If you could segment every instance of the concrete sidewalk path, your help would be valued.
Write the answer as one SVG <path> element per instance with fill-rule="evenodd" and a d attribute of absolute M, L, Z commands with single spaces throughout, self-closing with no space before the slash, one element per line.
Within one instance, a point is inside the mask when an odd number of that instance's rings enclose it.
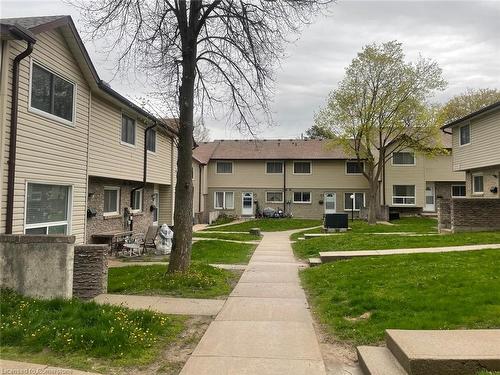
<path fill-rule="evenodd" d="M 294 259 L 289 239 L 291 232 L 265 233 L 240 280 L 215 320 L 211 324 L 182 370 L 180 375 L 244 375 L 324 375 L 326 372 L 304 292 L 299 283 L 298 270 L 302 265 Z"/>
<path fill-rule="evenodd" d="M 0 359 L 0 373 L 3 374 L 55 374 L 78 375 L 98 375 L 100 374 L 71 369 L 59 368 L 46 365 L 37 364 L 22 362 L 6 360 Z"/>
<path fill-rule="evenodd" d="M 176 298 L 156 296 L 124 295 L 114 294 L 102 294 L 94 298 L 94 301 L 101 304 L 107 304 L 126 307 L 133 309 L 150 310 L 161 313 L 179 315 L 199 315 L 214 316 L 218 314 L 224 304 L 225 300 L 207 299 Z"/>
<path fill-rule="evenodd" d="M 168 262 L 141 261 L 122 261 L 115 259 L 110 259 L 108 262 L 108 268 L 114 268 L 132 266 L 143 266 L 162 265 L 167 266 Z M 242 264 L 210 264 L 211 266 L 222 269 L 233 270 L 245 270 L 248 265 Z"/>

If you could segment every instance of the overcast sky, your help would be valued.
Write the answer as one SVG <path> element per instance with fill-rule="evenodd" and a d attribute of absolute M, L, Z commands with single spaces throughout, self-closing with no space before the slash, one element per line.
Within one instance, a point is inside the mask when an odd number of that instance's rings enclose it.
<path fill-rule="evenodd" d="M 500 1 L 475 2 L 471 1 L 443 1 L 439 2 L 423 1 L 339 1 L 332 8 L 332 16 L 318 18 L 316 22 L 304 29 L 299 40 L 287 47 L 287 57 L 278 69 L 276 92 L 273 109 L 276 127 L 260 129 L 260 138 L 296 138 L 313 124 L 314 115 L 324 103 L 328 94 L 342 78 L 346 67 L 364 45 L 374 42 L 380 43 L 395 39 L 403 43 L 408 59 L 412 60 L 420 55 L 436 60 L 443 70 L 444 77 L 448 82 L 448 88 L 433 99 L 442 102 L 468 88 L 500 88 Z M 79 28 L 79 14 L 75 9 L 59 0 L 48 1 L 44 0 L 0 0 L 0 17 L 15 17 L 45 15 L 70 14 Z M 106 61 L 96 45 L 87 41 L 86 46 L 102 79 L 111 80 L 114 61 Z M 209 120 L 208 123 L 212 138 L 242 138 L 239 133 L 223 121 Z M 132 99 L 140 92 L 147 91 L 140 83 L 116 78 L 111 83 L 112 87 Z"/>

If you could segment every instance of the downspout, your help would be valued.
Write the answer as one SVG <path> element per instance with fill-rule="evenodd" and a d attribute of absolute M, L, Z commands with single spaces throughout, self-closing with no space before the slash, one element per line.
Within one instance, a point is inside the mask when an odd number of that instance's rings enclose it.
<path fill-rule="evenodd" d="M 5 234 L 12 234 L 13 226 L 14 187 L 15 179 L 16 158 L 17 138 L 18 107 L 19 85 L 19 67 L 21 61 L 32 53 L 36 40 L 16 32 L 16 30 L 11 30 L 11 32 L 27 42 L 27 46 L 26 50 L 15 57 L 13 63 L 12 90 L 11 88 L 12 96 L 10 128 L 9 153 L 8 166 L 7 193 L 6 216 L 6 225 Z"/>
<path fill-rule="evenodd" d="M 384 162 L 382 170 L 382 177 L 383 181 L 382 181 L 383 199 L 383 205 L 386 206 L 386 163 Z"/>
<path fill-rule="evenodd" d="M 202 179 L 203 177 L 202 172 L 202 168 L 203 168 L 201 164 L 199 164 L 199 181 L 198 185 L 199 190 L 198 195 L 199 195 L 198 200 L 199 198 L 198 207 L 198 212 L 201 213 L 202 201 Z"/>
<path fill-rule="evenodd" d="M 287 212 L 286 211 L 286 160 L 283 160 L 283 211 L 286 215 Z"/>
<path fill-rule="evenodd" d="M 142 208 L 144 212 L 145 208 L 144 204 L 145 202 L 145 191 L 147 179 L 147 137 L 149 132 L 157 126 L 156 121 L 154 124 L 146 128 L 144 134 L 144 140 L 143 163 L 143 181 L 141 185 L 131 190 L 130 197 L 130 207 L 134 206 L 133 205 L 133 198 L 134 192 L 138 190 L 143 189 L 142 200 Z M 133 228 L 133 220 L 131 222 L 130 229 L 132 232 Z"/>

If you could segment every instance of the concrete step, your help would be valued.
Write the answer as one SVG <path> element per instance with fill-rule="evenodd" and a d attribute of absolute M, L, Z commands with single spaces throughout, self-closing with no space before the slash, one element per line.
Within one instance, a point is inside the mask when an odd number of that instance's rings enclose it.
<path fill-rule="evenodd" d="M 322 264 L 322 260 L 319 258 L 310 258 L 309 257 L 308 262 L 311 268 L 312 267 L 317 266 Z"/>
<path fill-rule="evenodd" d="M 500 371 L 500 330 L 477 330 L 386 330 L 386 341 L 387 347 L 405 370 L 412 375 L 474 375 L 483 370 Z"/>
<path fill-rule="evenodd" d="M 387 348 L 383 347 L 359 346 L 357 349 L 359 364 L 364 375 L 406 375 L 408 374 L 398 362 L 397 360 Z"/>

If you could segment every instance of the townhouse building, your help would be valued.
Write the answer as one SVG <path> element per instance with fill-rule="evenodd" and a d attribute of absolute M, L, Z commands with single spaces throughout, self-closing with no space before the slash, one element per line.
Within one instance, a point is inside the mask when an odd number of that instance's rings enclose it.
<path fill-rule="evenodd" d="M 200 171 L 194 175 L 196 185 L 201 186 L 196 190 L 195 199 L 199 204 L 195 213 L 195 220 L 208 221 L 215 211 L 248 218 L 267 207 L 280 208 L 296 217 L 311 218 L 320 218 L 327 213 L 355 211 L 356 216 L 365 204 L 369 185 L 360 170 L 365 166 L 353 159 L 354 155 L 347 154 L 341 147 L 332 145 L 328 140 L 222 140 L 200 144 L 194 151 L 195 164 Z M 428 157 L 409 150 L 405 150 L 394 154 L 393 159 L 387 163 L 384 175 L 380 183 L 381 204 L 389 206 L 390 210 L 407 214 L 436 213 L 436 199 L 465 195 L 465 175 L 461 172 L 453 172 L 451 165 L 452 159 L 451 155 Z M 445 137 L 446 147 L 450 148 L 449 137 Z"/>
<path fill-rule="evenodd" d="M 466 196 L 476 198 L 499 198 L 500 172 L 500 101 L 443 126 L 442 130 L 452 136 L 453 158 L 453 170 L 466 173 Z"/>
<path fill-rule="evenodd" d="M 143 232 L 153 223 L 173 224 L 173 191 L 177 150 L 175 146 L 176 130 L 172 123 L 159 120 L 118 93 L 100 79 L 71 18 L 67 16 L 53 16 L 7 19 L 1 19 L 0 46 L 0 191 L 0 232 L 19 234 L 63 234 L 74 235 L 77 243 L 93 242 L 93 235 L 105 231 L 133 230 Z"/>

